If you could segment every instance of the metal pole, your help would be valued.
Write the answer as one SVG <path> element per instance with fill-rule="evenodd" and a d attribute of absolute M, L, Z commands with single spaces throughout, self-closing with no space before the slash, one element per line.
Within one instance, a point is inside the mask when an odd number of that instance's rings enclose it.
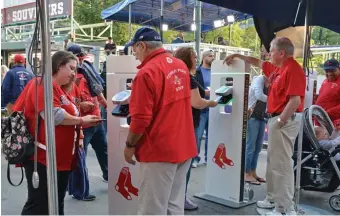
<path fill-rule="evenodd" d="M 56 162 L 55 139 L 55 129 L 53 111 L 53 104 L 51 101 L 53 100 L 52 77 L 52 70 L 50 43 L 49 18 L 49 10 L 48 6 L 50 1 L 48 0 L 39 0 L 41 8 L 41 27 L 42 61 L 45 64 L 42 64 L 42 71 L 44 71 L 44 78 L 43 82 L 44 86 L 44 103 L 45 107 L 44 112 L 46 143 L 47 148 L 46 152 L 47 166 L 47 177 L 48 193 L 48 197 L 49 215 L 59 215 L 58 200 L 57 177 Z"/>
<path fill-rule="evenodd" d="M 132 28 L 131 24 L 132 20 L 132 7 L 130 3 L 129 5 L 129 40 L 131 40 Z"/>
<path fill-rule="evenodd" d="M 310 0 L 306 0 L 306 8 L 305 25 L 305 32 L 304 34 L 305 38 L 304 45 L 303 62 L 303 67 L 306 72 L 307 66 L 308 68 L 307 61 L 309 57 L 310 38 L 309 33 L 310 35 L 310 25 L 309 27 L 311 9 L 310 4 Z"/>
<path fill-rule="evenodd" d="M 164 6 L 164 0 L 161 0 L 161 4 L 160 17 L 160 34 L 162 42 L 164 42 L 163 39 L 163 24 L 164 16 L 163 18 Z"/>
<path fill-rule="evenodd" d="M 297 162 L 296 178 L 295 195 L 295 208 L 298 212 L 298 207 L 300 199 L 300 191 L 301 171 L 301 165 L 302 151 L 303 131 L 303 126 L 304 122 L 303 121 L 304 117 L 302 117 L 301 122 L 301 126 L 298 139 L 298 143 Z M 307 68 L 307 60 L 309 57 L 309 52 L 310 40 L 309 33 L 310 27 L 309 25 L 311 13 L 310 0 L 306 0 L 306 5 L 305 26 L 305 40 L 304 44 L 303 63 L 303 67 L 306 74 Z M 307 82 L 309 83 L 308 79 Z"/>
<path fill-rule="evenodd" d="M 232 37 L 231 39 L 232 33 L 232 25 L 234 24 L 230 23 L 229 26 L 229 46 L 231 46 L 232 42 Z"/>
<path fill-rule="evenodd" d="M 195 24 L 196 28 L 195 39 L 195 47 L 197 54 L 197 58 L 198 64 L 200 63 L 200 59 L 201 57 L 200 52 L 201 34 L 201 12 L 202 2 L 197 0 L 196 0 L 195 11 Z"/>
<path fill-rule="evenodd" d="M 72 1 L 71 12 L 71 42 L 74 42 L 75 41 L 74 30 L 74 14 L 73 16 L 74 10 L 74 1 Z"/>

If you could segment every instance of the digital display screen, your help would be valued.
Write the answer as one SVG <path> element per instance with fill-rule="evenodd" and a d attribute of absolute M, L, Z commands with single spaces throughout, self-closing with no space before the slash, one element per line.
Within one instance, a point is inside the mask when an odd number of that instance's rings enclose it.
<path fill-rule="evenodd" d="M 121 92 L 115 95 L 114 99 L 118 101 L 120 101 L 126 98 L 129 94 L 127 92 L 123 91 L 124 92 Z"/>

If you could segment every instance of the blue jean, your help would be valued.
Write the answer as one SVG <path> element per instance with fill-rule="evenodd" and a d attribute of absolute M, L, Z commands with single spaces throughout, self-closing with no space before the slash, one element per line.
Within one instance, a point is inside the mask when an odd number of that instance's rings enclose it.
<path fill-rule="evenodd" d="M 100 166 L 103 173 L 103 177 L 106 181 L 108 178 L 108 159 L 107 142 L 106 133 L 102 124 L 99 125 L 83 129 L 84 135 L 84 150 L 87 155 L 87 149 L 89 144 L 91 143 L 92 147 L 94 150 L 96 154 L 96 156 Z"/>
<path fill-rule="evenodd" d="M 247 123 L 246 147 L 245 171 L 248 173 L 252 170 L 256 170 L 259 154 L 261 151 L 263 143 L 265 127 L 266 124 L 265 121 L 256 119 L 257 118 L 250 118 Z"/>
<path fill-rule="evenodd" d="M 100 104 L 101 116 L 102 119 L 107 119 L 107 112 L 106 108 L 105 108 L 101 105 Z M 105 132 L 107 133 L 107 121 L 103 121 L 103 124 Z"/>
<path fill-rule="evenodd" d="M 200 149 L 204 130 L 206 131 L 205 148 L 205 152 L 204 157 L 205 155 L 205 161 L 207 161 L 207 156 L 208 140 L 208 136 L 209 118 L 209 112 L 207 111 L 202 111 L 200 115 L 200 121 L 199 125 L 195 130 L 195 135 L 198 152 L 198 154 L 196 158 L 195 159 L 196 163 L 200 161 L 200 156 L 199 158 L 200 153 Z"/>

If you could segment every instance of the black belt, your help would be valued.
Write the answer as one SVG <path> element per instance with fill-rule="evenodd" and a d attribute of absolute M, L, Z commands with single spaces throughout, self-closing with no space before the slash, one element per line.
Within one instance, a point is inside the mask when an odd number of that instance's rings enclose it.
<path fill-rule="evenodd" d="M 269 118 L 269 119 L 274 117 L 279 116 L 282 114 L 280 113 L 270 113 L 272 114 L 268 114 Z M 293 121 L 295 119 L 296 115 L 296 113 L 294 113 L 291 117 Z"/>
<path fill-rule="evenodd" d="M 268 113 L 268 117 L 271 118 L 273 118 L 277 116 L 281 115 L 281 113 Z"/>

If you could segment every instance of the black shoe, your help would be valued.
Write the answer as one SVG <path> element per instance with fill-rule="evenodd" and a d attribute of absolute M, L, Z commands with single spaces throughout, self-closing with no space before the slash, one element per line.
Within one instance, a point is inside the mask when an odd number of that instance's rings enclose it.
<path fill-rule="evenodd" d="M 90 195 L 92 194 L 88 195 L 88 196 L 84 198 L 80 198 L 80 199 L 74 196 L 72 197 L 75 199 L 82 201 L 92 201 L 96 199 L 96 196 L 94 195 Z"/>

